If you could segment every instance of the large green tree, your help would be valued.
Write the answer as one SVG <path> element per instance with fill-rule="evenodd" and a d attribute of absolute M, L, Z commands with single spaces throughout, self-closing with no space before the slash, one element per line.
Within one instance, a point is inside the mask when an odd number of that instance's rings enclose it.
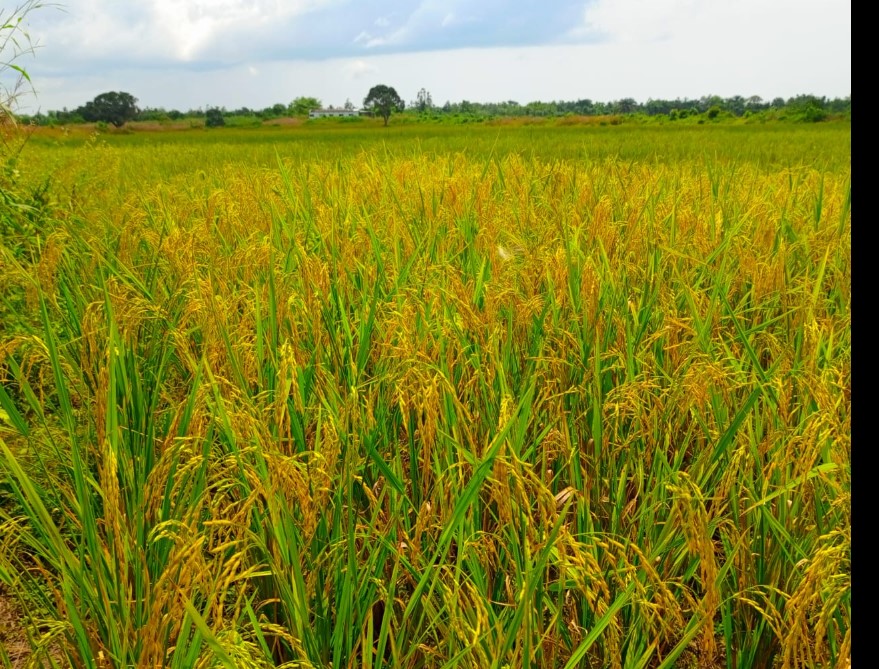
<path fill-rule="evenodd" d="M 221 127 L 225 125 L 225 120 L 221 109 L 214 107 L 206 110 L 205 126 L 209 128 L 216 127 Z"/>
<path fill-rule="evenodd" d="M 396 111 L 400 112 L 405 108 L 405 104 L 394 88 L 384 85 L 376 85 L 369 90 L 368 94 L 364 100 L 364 107 L 371 110 L 383 118 L 386 127 L 392 112 Z"/>
<path fill-rule="evenodd" d="M 433 109 L 433 102 L 431 94 L 424 88 L 421 88 L 417 94 L 414 107 L 420 112 L 426 112 Z"/>
<path fill-rule="evenodd" d="M 101 121 L 112 124 L 116 127 L 121 127 L 128 121 L 133 120 L 139 112 L 136 99 L 130 93 L 110 91 L 99 95 L 78 110 L 85 121 L 94 122 Z"/>
<path fill-rule="evenodd" d="M 289 112 L 297 116 L 301 116 L 308 115 L 312 109 L 319 109 L 322 104 L 318 98 L 312 97 L 299 96 L 292 101 L 289 106 Z"/>

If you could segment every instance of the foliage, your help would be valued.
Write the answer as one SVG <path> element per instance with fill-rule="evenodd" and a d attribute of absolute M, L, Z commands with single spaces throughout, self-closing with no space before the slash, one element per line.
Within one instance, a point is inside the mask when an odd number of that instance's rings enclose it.
<path fill-rule="evenodd" d="M 294 99 L 289 106 L 289 110 L 291 114 L 299 116 L 307 116 L 311 110 L 320 108 L 322 104 L 320 100 L 314 97 L 307 97 L 301 96 Z"/>
<path fill-rule="evenodd" d="M 220 127 L 225 125 L 225 121 L 223 113 L 219 108 L 214 107 L 207 110 L 205 116 L 205 127 Z"/>
<path fill-rule="evenodd" d="M 376 114 L 384 120 L 384 125 L 387 126 L 391 114 L 395 111 L 400 112 L 404 110 L 405 104 L 394 88 L 381 84 L 372 87 L 365 98 L 363 104 L 364 108 L 372 110 Z"/>
<path fill-rule="evenodd" d="M 791 116 L 796 120 L 804 122 L 819 122 L 827 119 L 828 115 L 826 99 L 803 95 L 790 100 L 786 106 Z"/>
<path fill-rule="evenodd" d="M 433 105 L 432 95 L 424 88 L 423 88 L 418 91 L 415 102 L 412 106 L 421 113 L 433 110 Z"/>
<path fill-rule="evenodd" d="M 136 99 L 130 93 L 110 91 L 99 95 L 78 110 L 84 119 L 89 122 L 97 122 L 102 121 L 113 125 L 118 128 L 123 126 L 127 122 L 136 118 L 139 112 Z"/>
<path fill-rule="evenodd" d="M 29 14 L 43 6 L 39 0 L 26 0 L 19 5 L 8 8 L 0 8 L 0 124 L 15 123 L 15 103 L 20 96 L 32 89 L 30 77 L 26 69 L 21 63 L 23 57 L 34 53 L 34 45 L 24 23 Z"/>
<path fill-rule="evenodd" d="M 6 251 L 6 259 L 0 254 L 0 273 L 4 278 L 0 283 L 0 338 L 16 331 L 14 325 L 23 315 L 22 293 L 20 287 L 5 278 L 7 262 L 13 263 L 39 257 L 42 238 L 49 221 L 48 180 L 34 184 L 23 184 L 19 168 L 23 151 L 30 136 L 29 132 L 17 124 L 15 109 L 18 99 L 29 91 L 31 82 L 28 72 L 20 63 L 24 57 L 35 51 L 26 27 L 26 20 L 30 14 L 44 6 L 39 2 L 31 0 L 9 9 L 0 8 L 0 239 Z"/>
<path fill-rule="evenodd" d="M 265 118 L 276 118 L 284 116 L 288 111 L 288 106 L 281 103 L 277 103 L 267 108 L 262 111 L 262 116 Z"/>
<path fill-rule="evenodd" d="M 806 95 L 793 97 L 788 100 L 777 98 L 767 103 L 758 96 L 722 98 L 718 96 L 704 96 L 698 99 L 649 99 L 643 104 L 629 98 L 616 101 L 602 102 L 583 99 L 568 101 L 533 101 L 523 105 L 513 100 L 483 103 L 466 100 L 456 103 L 448 101 L 441 106 L 435 106 L 426 89 L 421 90 L 426 97 L 420 106 L 417 99 L 410 107 L 417 111 L 422 121 L 481 122 L 502 118 L 624 117 L 628 120 L 686 120 L 690 123 L 704 122 L 706 112 L 715 107 L 719 110 L 715 121 L 747 118 L 752 122 L 781 120 L 800 121 L 851 118 L 851 97 L 829 99 Z M 226 118 L 259 116 L 263 119 L 277 118 L 289 114 L 304 116 L 311 109 L 321 107 L 321 102 L 315 98 L 298 98 L 290 106 L 276 104 L 261 110 L 243 108 L 223 112 Z M 83 122 L 81 107 L 76 110 L 51 110 L 24 119 L 39 125 L 58 125 Z M 200 109 L 183 111 L 158 109 L 143 109 L 137 116 L 138 120 L 156 120 L 203 119 L 205 112 Z M 354 106 L 346 99 L 346 109 Z"/>

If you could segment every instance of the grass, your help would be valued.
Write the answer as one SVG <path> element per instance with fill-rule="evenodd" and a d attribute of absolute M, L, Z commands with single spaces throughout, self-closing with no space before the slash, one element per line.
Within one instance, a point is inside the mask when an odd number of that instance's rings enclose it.
<path fill-rule="evenodd" d="M 87 136 L 40 131 L 23 152 L 32 168 L 15 183 L 23 201 L 51 174 L 44 207 L 2 208 L 3 319 L 0 328 L 0 579 L 26 612 L 32 661 L 77 666 L 505 667 L 844 666 L 850 650 L 850 125 L 809 126 L 412 128 L 309 127 Z"/>

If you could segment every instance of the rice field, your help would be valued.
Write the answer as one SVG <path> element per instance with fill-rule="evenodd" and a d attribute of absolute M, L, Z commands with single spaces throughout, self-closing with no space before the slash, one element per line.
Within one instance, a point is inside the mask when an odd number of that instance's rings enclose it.
<path fill-rule="evenodd" d="M 0 601 L 21 617 L 0 626 L 5 666 L 114 667 L 320 667 L 491 668 L 848 667 L 851 643 L 851 124 L 788 124 L 699 126 L 309 127 L 90 135 L 87 131 L 45 130 L 31 136 L 5 178 L 0 211 Z"/>

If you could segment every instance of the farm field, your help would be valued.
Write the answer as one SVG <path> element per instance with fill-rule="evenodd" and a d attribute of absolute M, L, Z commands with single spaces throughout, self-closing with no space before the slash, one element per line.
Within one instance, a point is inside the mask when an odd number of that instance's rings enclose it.
<path fill-rule="evenodd" d="M 82 129 L 38 129 L 0 180 L 0 610 L 0 660 L 11 666 L 138 667 L 614 667 L 847 667 L 851 642 L 851 125 L 834 122 L 810 124 L 402 126 L 336 124 L 94 134 Z"/>

